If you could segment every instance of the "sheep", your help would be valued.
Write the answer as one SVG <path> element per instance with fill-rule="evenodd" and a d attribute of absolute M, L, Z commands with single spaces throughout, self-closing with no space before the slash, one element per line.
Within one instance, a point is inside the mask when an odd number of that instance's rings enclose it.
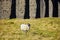
<path fill-rule="evenodd" d="M 29 23 L 27 24 L 21 24 L 21 30 L 25 32 L 28 32 L 30 29 L 30 24 Z"/>

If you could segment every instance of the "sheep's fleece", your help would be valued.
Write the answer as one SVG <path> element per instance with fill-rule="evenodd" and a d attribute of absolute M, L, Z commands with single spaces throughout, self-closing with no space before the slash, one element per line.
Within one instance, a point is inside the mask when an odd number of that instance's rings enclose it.
<path fill-rule="evenodd" d="M 21 24 L 21 30 L 22 30 L 24 31 L 29 30 L 29 26 L 26 24 Z"/>

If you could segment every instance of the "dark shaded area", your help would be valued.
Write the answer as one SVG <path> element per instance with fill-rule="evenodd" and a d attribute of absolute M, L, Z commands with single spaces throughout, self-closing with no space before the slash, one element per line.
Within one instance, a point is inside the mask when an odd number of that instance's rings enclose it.
<path fill-rule="evenodd" d="M 0 0 L 0 1 L 1 1 L 2 0 Z"/>
<path fill-rule="evenodd" d="M 49 17 L 49 0 L 45 0 L 45 8 L 46 6 L 45 13 L 45 17 Z"/>
<path fill-rule="evenodd" d="M 11 12 L 10 19 L 15 18 L 16 18 L 16 0 L 12 0 L 11 8 Z"/>
<path fill-rule="evenodd" d="M 53 6 L 53 17 L 58 17 L 58 0 L 52 0 Z"/>
<path fill-rule="evenodd" d="M 60 2 L 60 0 L 57 1 Z"/>
<path fill-rule="evenodd" d="M 37 7 L 36 10 L 36 18 L 40 18 L 40 0 L 36 0 Z"/>
<path fill-rule="evenodd" d="M 25 0 L 25 10 L 24 19 L 29 19 L 30 18 L 29 13 L 29 0 Z"/>

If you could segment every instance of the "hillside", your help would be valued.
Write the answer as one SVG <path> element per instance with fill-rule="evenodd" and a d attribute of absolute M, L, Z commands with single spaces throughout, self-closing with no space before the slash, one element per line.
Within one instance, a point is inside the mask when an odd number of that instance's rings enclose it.
<path fill-rule="evenodd" d="M 0 40 L 60 40 L 60 18 L 41 18 L 39 19 L 0 19 Z M 23 23 L 27 23 L 25 24 L 30 23 L 31 25 L 31 27 L 28 33 L 25 33 L 20 30 L 20 25 Z"/>

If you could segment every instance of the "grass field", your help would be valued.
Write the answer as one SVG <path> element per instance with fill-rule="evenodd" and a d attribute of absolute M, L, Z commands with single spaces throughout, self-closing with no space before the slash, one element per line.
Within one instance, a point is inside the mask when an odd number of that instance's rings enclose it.
<path fill-rule="evenodd" d="M 60 40 L 60 18 L 41 18 L 39 19 L 0 19 L 0 40 Z M 20 30 L 20 26 L 22 23 L 26 23 L 24 24 L 30 23 L 31 25 L 31 26 L 30 30 L 26 33 L 25 33 Z"/>

